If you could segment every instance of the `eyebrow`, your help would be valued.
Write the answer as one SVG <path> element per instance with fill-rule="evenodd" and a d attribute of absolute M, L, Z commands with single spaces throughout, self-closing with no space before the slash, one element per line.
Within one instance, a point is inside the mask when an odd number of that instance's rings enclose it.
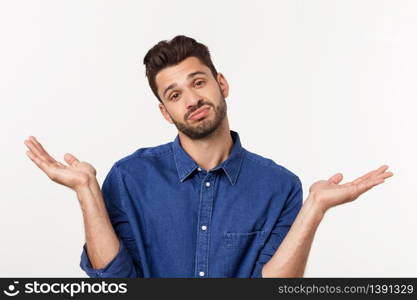
<path fill-rule="evenodd" d="M 187 76 L 187 79 L 189 79 L 197 75 L 206 75 L 208 74 L 202 71 L 196 71 L 191 73 L 190 72 Z M 177 85 L 178 84 L 174 83 L 170 85 L 166 88 L 165 89 L 163 93 L 163 97 L 165 97 L 165 94 L 171 89 L 175 88 Z"/>

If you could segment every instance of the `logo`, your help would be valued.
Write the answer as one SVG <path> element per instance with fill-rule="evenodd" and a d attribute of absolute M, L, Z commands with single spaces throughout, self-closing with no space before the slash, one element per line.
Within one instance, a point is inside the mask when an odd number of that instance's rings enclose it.
<path fill-rule="evenodd" d="M 73 297 L 77 294 L 116 294 L 118 293 L 123 294 L 127 293 L 127 283 L 115 283 L 103 281 L 101 282 L 89 282 L 85 281 L 77 282 L 40 282 L 36 280 L 32 282 L 21 283 L 19 289 L 18 287 L 19 281 L 15 281 L 6 288 L 3 292 L 5 295 L 13 297 L 21 293 L 24 294 L 67 294 Z"/>
<path fill-rule="evenodd" d="M 16 285 L 20 282 L 18 281 L 14 281 L 14 284 L 12 284 L 8 286 L 8 290 L 4 290 L 3 292 L 8 296 L 14 296 L 18 295 L 20 291 L 18 290 L 14 290 L 16 289 L 15 285 Z"/>

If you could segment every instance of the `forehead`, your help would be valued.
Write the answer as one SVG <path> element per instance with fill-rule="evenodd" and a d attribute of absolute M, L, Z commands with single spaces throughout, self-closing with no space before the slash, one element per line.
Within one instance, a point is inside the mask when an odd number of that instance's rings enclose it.
<path fill-rule="evenodd" d="M 165 87 L 173 83 L 178 83 L 186 79 L 188 74 L 197 71 L 203 71 L 208 74 L 212 74 L 210 70 L 207 66 L 200 62 L 199 58 L 193 57 L 189 57 L 174 66 L 170 66 L 163 69 L 156 75 L 155 80 L 158 88 L 158 92 L 162 91 Z"/>

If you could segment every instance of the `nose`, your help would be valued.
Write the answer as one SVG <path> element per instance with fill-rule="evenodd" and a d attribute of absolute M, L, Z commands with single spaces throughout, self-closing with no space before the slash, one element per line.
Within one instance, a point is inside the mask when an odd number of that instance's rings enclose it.
<path fill-rule="evenodd" d="M 186 95 L 186 109 L 189 110 L 193 107 L 198 105 L 199 103 L 199 102 L 203 101 L 203 98 L 199 95 L 193 91 L 188 91 Z"/>

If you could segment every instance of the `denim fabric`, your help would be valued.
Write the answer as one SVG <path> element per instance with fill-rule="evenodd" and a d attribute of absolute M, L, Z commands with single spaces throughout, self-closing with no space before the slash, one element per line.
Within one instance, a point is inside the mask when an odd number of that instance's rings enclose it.
<path fill-rule="evenodd" d="M 230 131 L 233 141 L 233 146 L 228 159 L 209 171 L 203 169 L 183 150 L 178 135 L 173 142 L 154 147 L 142 148 L 116 162 L 103 182 L 102 191 L 106 206 L 112 223 L 120 242 L 119 252 L 108 265 L 101 269 L 93 269 L 88 257 L 85 243 L 83 247 L 80 265 L 89 277 L 109 278 L 124 277 L 179 277 L 188 278 L 227 277 L 254 278 L 261 277 L 262 267 L 273 255 L 286 235 L 302 205 L 302 186 L 298 177 L 288 170 L 271 160 L 250 152 L 242 147 L 239 136 L 236 132 Z"/>

